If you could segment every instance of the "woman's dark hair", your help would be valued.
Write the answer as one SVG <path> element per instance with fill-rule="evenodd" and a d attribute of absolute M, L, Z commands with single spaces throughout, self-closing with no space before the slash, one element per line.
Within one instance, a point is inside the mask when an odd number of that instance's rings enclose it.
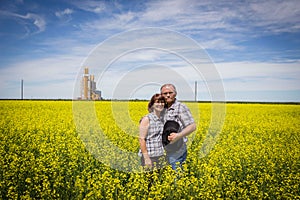
<path fill-rule="evenodd" d="M 163 102 L 164 104 L 166 103 L 165 99 L 162 95 L 157 93 L 158 94 L 154 94 L 151 98 L 148 104 L 148 111 L 151 112 L 153 111 L 153 108 L 152 107 L 156 101 Z"/>

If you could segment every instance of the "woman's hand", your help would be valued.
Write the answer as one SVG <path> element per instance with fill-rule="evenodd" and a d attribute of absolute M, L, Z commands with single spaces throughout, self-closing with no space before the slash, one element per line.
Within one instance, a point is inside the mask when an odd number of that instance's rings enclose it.
<path fill-rule="evenodd" d="M 145 164 L 145 166 L 150 167 L 152 167 L 152 162 L 149 156 L 145 156 L 144 158 Z"/>

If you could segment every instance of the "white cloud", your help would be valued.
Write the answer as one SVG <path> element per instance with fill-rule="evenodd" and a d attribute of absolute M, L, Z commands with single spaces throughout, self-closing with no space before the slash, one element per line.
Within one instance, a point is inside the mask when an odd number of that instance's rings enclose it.
<path fill-rule="evenodd" d="M 7 17 L 12 18 L 24 20 L 21 24 L 28 32 L 27 34 L 29 35 L 36 34 L 42 32 L 46 29 L 46 23 L 44 19 L 39 15 L 32 13 L 28 13 L 25 15 L 23 15 L 7 11 L 0 11 L 0 15 L 3 15 Z M 33 29 L 32 26 L 36 27 L 36 29 Z M 17 20 L 16 20 L 17 22 L 19 21 Z"/>
<path fill-rule="evenodd" d="M 182 69 L 169 66 L 161 64 L 154 64 L 143 65 L 134 67 L 127 71 L 119 72 L 110 71 L 106 71 L 102 77 L 98 81 L 98 87 L 102 92 L 104 97 L 107 98 L 126 99 L 130 98 L 134 99 L 139 97 L 136 96 L 137 91 L 140 90 L 139 95 L 144 94 L 143 99 L 148 99 L 153 93 L 158 92 L 161 85 L 165 83 L 171 83 L 175 84 L 180 92 L 179 97 L 186 99 L 193 99 L 193 87 L 191 87 L 191 83 L 190 79 L 191 73 L 181 73 L 184 72 L 192 72 L 197 73 L 190 67 L 185 67 Z M 143 90 L 144 87 L 148 87 L 151 86 L 151 90 Z"/>
<path fill-rule="evenodd" d="M 261 1 L 254 3 L 250 3 L 250 9 L 256 14 L 251 17 L 261 20 L 262 18 L 264 23 L 265 22 L 274 24 L 278 22 L 280 22 L 280 24 L 287 23 L 292 23 L 299 22 L 299 19 L 296 17 L 300 15 L 299 1 L 295 0 L 291 0 L 291 1 Z"/>
<path fill-rule="evenodd" d="M 192 11 L 191 4 L 186 2 L 186 1 L 181 0 L 178 0 L 174 1 L 151 1 L 146 3 L 146 9 L 143 13 L 141 17 L 142 20 L 147 21 L 155 22 L 162 21 L 171 20 L 171 21 L 175 20 L 179 17 L 185 16 L 185 15 L 191 11 Z"/>
<path fill-rule="evenodd" d="M 64 9 L 66 10 L 60 11 L 55 12 L 55 15 L 60 18 L 64 17 L 65 16 L 71 15 L 73 12 L 73 10 L 68 8 Z"/>
<path fill-rule="evenodd" d="M 153 27 L 163 27 L 178 31 L 185 34 L 188 34 L 195 38 L 207 48 L 212 49 L 228 49 L 226 50 L 240 49 L 240 44 L 236 41 L 243 41 L 262 35 L 269 35 L 287 32 L 299 31 L 300 7 L 298 1 L 283 1 L 279 2 L 269 1 L 253 1 L 249 3 L 245 2 L 244 3 L 238 2 L 233 3 L 216 1 L 191 1 L 187 2 L 182 0 L 168 0 L 164 1 L 146 1 L 141 10 L 134 10 L 122 12 L 122 10 L 115 15 L 112 11 L 113 7 L 109 3 L 100 5 L 109 13 L 106 17 L 102 16 L 98 19 L 90 21 L 81 25 L 84 33 L 93 33 L 85 37 L 94 37 L 98 35 L 111 35 L 112 31 L 120 32 L 126 30 L 138 28 Z M 92 12 L 100 4 L 93 1 L 88 1 L 79 7 Z"/>
<path fill-rule="evenodd" d="M 300 90 L 300 63 L 263 63 L 238 62 L 234 63 L 221 63 L 215 64 L 223 80 L 224 84 L 225 90 L 230 91 L 260 91 L 267 90 L 271 91 L 290 90 Z"/>
<path fill-rule="evenodd" d="M 107 7 L 105 3 L 102 1 L 87 0 L 85 1 L 73 1 L 69 3 L 71 3 L 78 7 L 78 8 L 83 10 L 86 11 L 98 14 L 104 12 L 105 10 L 106 12 L 109 7 Z"/>
<path fill-rule="evenodd" d="M 25 89 L 25 98 L 71 98 L 73 91 L 77 73 L 79 73 L 80 65 L 82 58 L 66 56 L 68 55 L 65 55 L 61 57 L 56 57 L 44 59 L 34 60 L 23 62 L 19 62 L 12 65 L 6 68 L 0 69 L 0 94 L 1 98 L 19 98 L 20 84 L 21 79 L 25 80 L 24 81 Z"/>
<path fill-rule="evenodd" d="M 219 39 L 214 39 L 202 42 L 201 45 L 206 49 L 210 49 L 227 50 L 238 50 L 242 48 L 238 46 L 237 46 L 232 43 L 231 43 L 227 40 L 225 40 L 221 38 Z"/>

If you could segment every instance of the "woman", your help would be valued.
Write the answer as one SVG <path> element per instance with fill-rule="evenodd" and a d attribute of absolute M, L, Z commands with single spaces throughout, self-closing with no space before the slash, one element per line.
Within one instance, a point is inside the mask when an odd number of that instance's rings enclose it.
<path fill-rule="evenodd" d="M 165 99 L 161 94 L 154 94 L 150 100 L 148 104 L 148 109 L 149 113 L 141 119 L 139 129 L 139 137 L 140 149 L 139 154 L 141 157 L 141 162 L 142 166 L 153 168 L 153 167 L 160 168 L 162 167 L 165 160 L 164 157 L 164 149 L 162 143 L 162 137 L 163 125 L 162 112 L 164 111 Z"/>

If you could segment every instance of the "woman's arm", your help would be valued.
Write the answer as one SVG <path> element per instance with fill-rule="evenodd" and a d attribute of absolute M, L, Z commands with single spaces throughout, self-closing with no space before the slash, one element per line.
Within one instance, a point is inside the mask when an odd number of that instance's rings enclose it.
<path fill-rule="evenodd" d="M 148 117 L 144 117 L 141 121 L 140 123 L 139 130 L 139 140 L 141 151 L 143 155 L 145 161 L 145 165 L 148 166 L 152 166 L 152 163 L 150 157 L 149 157 L 146 145 L 146 140 L 145 140 L 147 135 L 150 122 Z"/>

